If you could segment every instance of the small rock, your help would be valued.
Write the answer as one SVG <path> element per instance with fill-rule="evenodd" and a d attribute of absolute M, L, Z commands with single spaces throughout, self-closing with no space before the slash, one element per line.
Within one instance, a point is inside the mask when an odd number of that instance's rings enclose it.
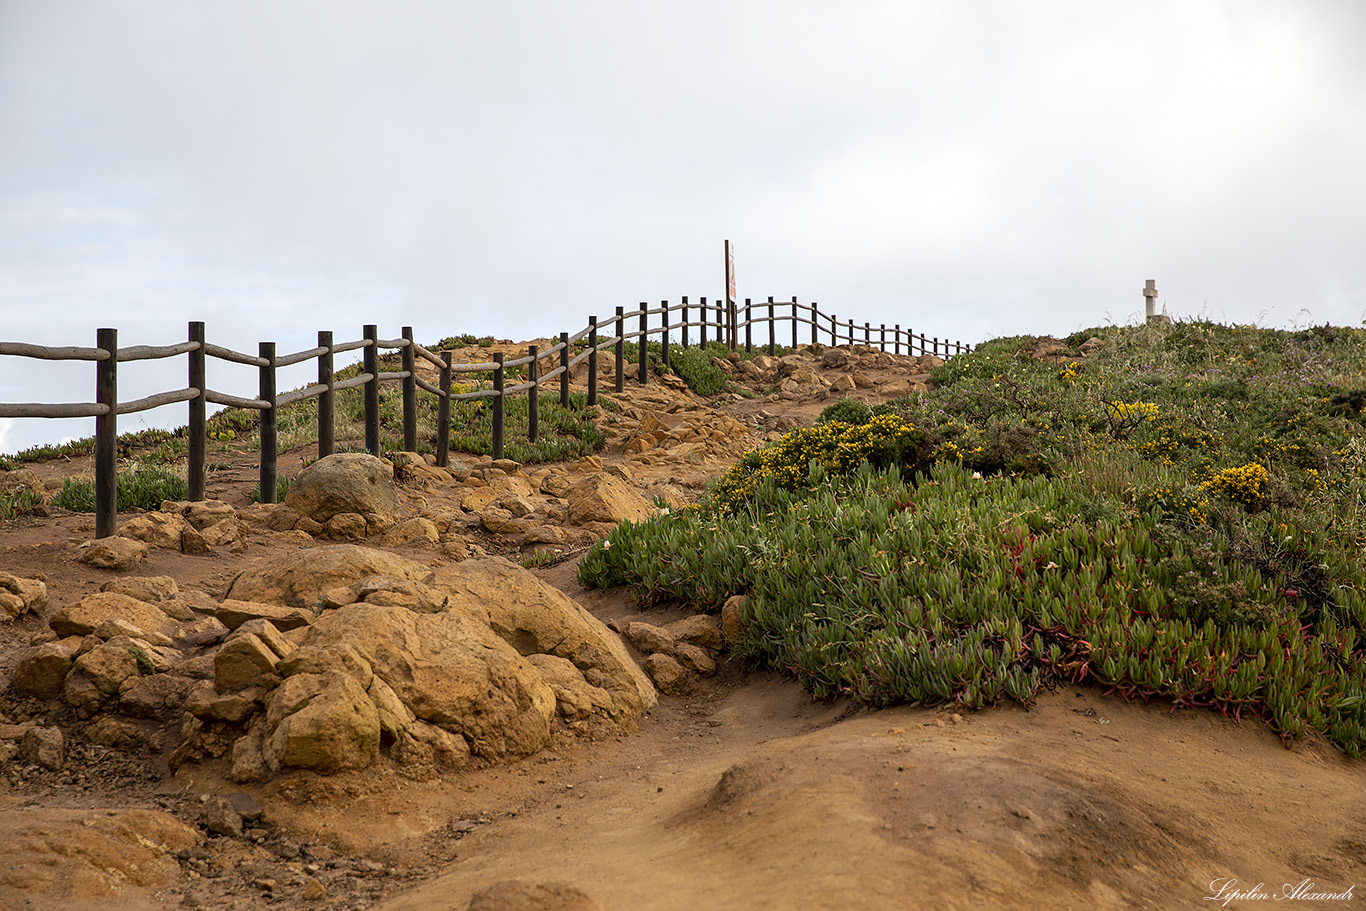
<path fill-rule="evenodd" d="M 656 653 L 673 656 L 675 649 L 674 637 L 663 628 L 650 624 L 638 621 L 627 624 L 625 636 L 638 649 L 647 655 Z"/>
<path fill-rule="evenodd" d="M 210 833 L 226 836 L 240 837 L 243 833 L 243 818 L 224 797 L 214 796 L 205 802 L 200 815 L 200 821 Z"/>
<path fill-rule="evenodd" d="M 64 754 L 64 740 L 61 730 L 56 727 L 36 727 L 28 729 L 19 743 L 18 756 L 21 761 L 55 771 L 62 769 Z"/>
<path fill-rule="evenodd" d="M 689 688 L 688 672 L 676 659 L 668 655 L 657 653 L 649 656 L 642 664 L 643 668 L 660 691 L 669 695 L 683 695 Z"/>
<path fill-rule="evenodd" d="M 302 898 L 309 901 L 320 901 L 325 900 L 328 896 L 327 889 L 315 878 L 310 878 L 305 885 L 302 894 Z"/>
<path fill-rule="evenodd" d="M 724 639 L 730 643 L 736 642 L 743 632 L 744 622 L 744 608 L 746 601 L 746 595 L 736 595 L 727 599 L 723 606 L 721 614 L 721 628 Z"/>
<path fill-rule="evenodd" d="M 133 569 L 144 560 L 151 549 L 148 545 L 140 541 L 114 536 L 84 543 L 77 548 L 77 560 L 94 568 L 116 571 L 125 571 Z"/>

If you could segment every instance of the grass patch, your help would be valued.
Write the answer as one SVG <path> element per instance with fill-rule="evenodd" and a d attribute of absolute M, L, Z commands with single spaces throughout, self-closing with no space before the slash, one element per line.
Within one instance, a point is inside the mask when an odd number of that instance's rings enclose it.
<path fill-rule="evenodd" d="M 1007 698 L 1027 705 L 1044 689 L 1065 682 L 1091 684 L 1123 696 L 1261 718 L 1287 742 L 1315 730 L 1354 757 L 1366 747 L 1366 478 L 1366 423 L 1354 399 L 1366 369 L 1366 332 L 1325 328 L 1296 333 L 1199 323 L 1078 333 L 1068 345 L 1099 335 L 1105 346 L 1088 358 L 1036 361 L 1031 338 L 994 340 L 938 369 L 939 389 L 866 414 L 848 406 L 738 462 L 695 507 L 618 528 L 580 562 L 580 582 L 588 586 L 631 585 L 645 604 L 671 598 L 714 611 L 732 594 L 748 594 L 740 654 L 756 664 L 790 672 L 818 697 L 846 696 L 868 705 L 953 703 L 977 709 Z"/>
<path fill-rule="evenodd" d="M 134 507 L 152 511 L 159 509 L 163 500 L 182 501 L 188 498 L 188 484 L 186 479 L 167 469 L 155 467 L 139 466 L 131 470 L 119 472 L 116 477 L 116 501 L 119 512 Z M 53 506 L 75 512 L 96 512 L 95 483 L 91 480 L 66 479 L 62 489 L 52 500 Z"/>

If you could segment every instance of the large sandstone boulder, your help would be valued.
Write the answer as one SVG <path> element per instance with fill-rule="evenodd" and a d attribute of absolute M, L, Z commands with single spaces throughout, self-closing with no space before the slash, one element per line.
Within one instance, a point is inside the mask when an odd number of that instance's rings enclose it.
<path fill-rule="evenodd" d="M 356 453 L 338 453 L 323 458 L 308 467 L 291 483 L 284 505 L 298 513 L 325 524 L 334 516 L 341 514 L 358 514 L 368 519 L 373 516 L 394 520 L 400 508 L 390 464 L 368 454 Z"/>
<path fill-rule="evenodd" d="M 569 516 L 572 522 L 582 525 L 591 522 L 615 523 L 623 520 L 640 521 L 647 519 L 656 512 L 654 506 L 637 492 L 634 487 L 609 474 L 601 473 L 588 476 L 574 484 L 568 491 L 569 507 Z"/>
<path fill-rule="evenodd" d="M 105 621 L 111 619 L 120 619 L 146 632 L 172 636 L 178 623 L 157 607 L 126 595 L 111 591 L 92 594 L 73 604 L 59 610 L 49 619 L 49 627 L 60 637 L 89 635 Z"/>
<path fill-rule="evenodd" d="M 488 624 L 495 633 L 524 656 L 547 653 L 571 662 L 588 684 L 601 689 L 613 697 L 604 712 L 616 722 L 633 729 L 637 719 L 658 701 L 653 685 L 629 655 L 621 640 L 583 607 L 530 572 L 500 557 L 479 557 L 438 569 L 431 584 L 445 589 L 451 594 L 448 610 L 474 617 Z"/>
<path fill-rule="evenodd" d="M 403 608 L 356 604 L 325 613 L 311 628 L 304 646 L 351 645 L 416 718 L 464 736 L 474 754 L 490 758 L 528 755 L 548 745 L 556 697 L 535 669 L 486 625 L 470 617 L 454 613 L 420 614 Z"/>
<path fill-rule="evenodd" d="M 339 603 L 334 599 L 329 602 L 329 594 L 344 590 L 368 577 L 377 576 L 419 582 L 431 573 L 427 567 L 380 550 L 354 545 L 341 544 L 302 550 L 240 574 L 232 583 L 225 599 L 291 606 L 314 610 Z"/>
<path fill-rule="evenodd" d="M 380 745 L 380 725 L 378 712 L 362 686 L 353 678 L 343 673 L 333 672 L 326 674 L 299 674 L 289 678 L 271 694 L 267 706 L 267 730 L 263 751 L 269 768 L 291 767 L 308 769 L 325 774 L 368 767 L 377 759 Z"/>

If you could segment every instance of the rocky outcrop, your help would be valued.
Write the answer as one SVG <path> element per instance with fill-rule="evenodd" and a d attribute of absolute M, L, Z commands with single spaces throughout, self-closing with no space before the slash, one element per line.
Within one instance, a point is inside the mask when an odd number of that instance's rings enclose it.
<path fill-rule="evenodd" d="M 420 564 L 376 549 L 343 544 L 337 544 L 300 551 L 238 575 L 227 591 L 228 599 L 311 609 L 342 606 L 358 600 L 349 590 L 357 583 L 372 576 L 419 581 L 429 575 L 430 569 Z"/>

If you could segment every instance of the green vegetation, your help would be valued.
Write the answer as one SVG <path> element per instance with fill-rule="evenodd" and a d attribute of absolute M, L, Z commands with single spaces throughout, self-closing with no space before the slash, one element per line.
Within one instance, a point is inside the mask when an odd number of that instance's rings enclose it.
<path fill-rule="evenodd" d="M 791 672 L 819 697 L 846 696 L 870 705 L 951 702 L 976 709 L 1009 698 L 1027 705 L 1041 690 L 1065 681 L 1092 684 L 1119 695 L 1260 717 L 1287 742 L 1315 730 L 1355 757 L 1366 747 L 1366 433 L 1366 332 L 1328 327 L 1289 332 L 1195 322 L 1173 326 L 1091 330 L 1068 338 L 1071 347 L 1097 335 L 1105 344 L 1089 358 L 1035 359 L 1033 338 L 996 339 L 936 370 L 936 391 L 866 413 L 838 402 L 815 428 L 799 430 L 742 460 L 717 482 L 699 505 L 619 528 L 580 562 L 580 582 L 589 586 L 631 585 L 645 604 L 673 598 L 715 611 L 732 594 L 747 594 L 739 654 L 757 664 Z"/>
<path fill-rule="evenodd" d="M 159 509 L 163 500 L 184 501 L 188 496 L 188 484 L 186 479 L 164 468 L 140 465 L 130 470 L 119 472 L 116 477 L 116 501 L 118 510 L 123 511 L 134 507 L 153 511 Z M 67 479 L 62 489 L 52 500 L 52 506 L 76 512 L 94 512 L 96 499 L 94 481 Z"/>
<path fill-rule="evenodd" d="M 714 359 L 751 359 L 767 352 L 766 346 L 747 354 L 742 348 L 733 353 L 721 342 L 711 341 L 704 347 L 693 345 L 686 349 L 676 342 L 670 345 L 671 369 L 664 367 L 661 342 L 649 341 L 646 346 L 649 372 L 653 376 L 673 373 L 683 379 L 692 390 L 703 396 L 713 396 L 724 391 L 739 392 L 742 387 L 731 387 L 728 382 L 729 375 L 714 364 Z M 638 345 L 632 341 L 622 345 L 626 363 L 638 363 Z M 789 349 L 778 346 L 775 354 L 780 357 L 791 352 Z"/>

